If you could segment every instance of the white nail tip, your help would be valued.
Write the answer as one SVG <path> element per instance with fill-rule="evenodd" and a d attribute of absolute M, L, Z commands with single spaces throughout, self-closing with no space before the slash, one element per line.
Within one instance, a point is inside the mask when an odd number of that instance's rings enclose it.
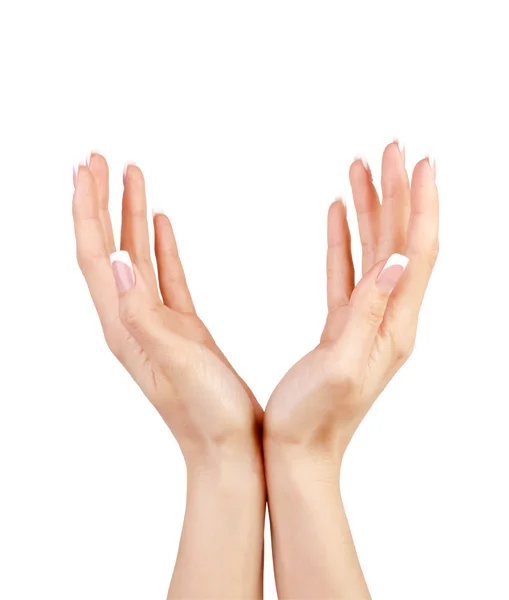
<path fill-rule="evenodd" d="M 397 142 L 398 148 L 401 154 L 402 153 L 404 152 L 405 146 L 404 141 L 399 138 L 395 137 L 397 138 L 394 138 L 394 142 Z"/>
<path fill-rule="evenodd" d="M 336 199 L 336 201 L 340 202 L 345 209 L 346 211 L 346 201 L 344 196 L 342 195 L 338 195 Z"/>
<path fill-rule="evenodd" d="M 132 264 L 129 253 L 126 251 L 117 251 L 110 254 L 110 263 L 117 262 L 115 261 L 121 262 L 125 264 L 132 269 Z"/>
<path fill-rule="evenodd" d="M 164 215 L 165 213 L 163 209 L 158 207 L 159 208 L 153 208 L 152 211 L 152 216 L 154 217 L 158 214 Z"/>
<path fill-rule="evenodd" d="M 367 160 L 364 156 L 360 155 L 356 155 L 354 158 L 354 160 L 360 160 L 366 170 L 369 170 L 369 165 Z"/>
<path fill-rule="evenodd" d="M 433 169 L 435 165 L 435 159 L 434 154 L 430 152 L 427 157 L 429 162 L 430 168 Z"/>
<path fill-rule="evenodd" d="M 409 261 L 409 259 L 405 256 L 400 254 L 394 253 L 396 254 L 391 255 L 384 266 L 383 270 L 384 270 L 391 267 L 396 265 L 401 266 L 404 268 L 406 267 Z"/>
<path fill-rule="evenodd" d="M 124 179 L 125 179 L 128 167 L 132 165 L 136 165 L 136 162 L 132 161 L 127 161 L 124 166 L 123 175 Z"/>

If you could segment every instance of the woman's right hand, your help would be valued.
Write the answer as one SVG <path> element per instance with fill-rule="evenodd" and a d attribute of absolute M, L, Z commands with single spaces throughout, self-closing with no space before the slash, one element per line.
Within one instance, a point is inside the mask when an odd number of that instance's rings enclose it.
<path fill-rule="evenodd" d="M 130 164 L 125 170 L 120 252 L 116 252 L 108 205 L 109 188 L 107 163 L 101 155 L 92 154 L 86 165 L 79 165 L 74 174 L 73 213 L 79 265 L 84 275 L 101 322 L 108 346 L 128 371 L 171 429 L 182 449 L 186 462 L 202 462 L 214 456 L 238 456 L 244 450 L 258 458 L 258 433 L 263 411 L 244 381 L 239 377 L 217 346 L 208 330 L 197 315 L 185 279 L 170 221 L 163 213 L 154 216 L 155 246 L 159 284 L 154 271 L 150 253 L 144 178 L 139 167 Z"/>
<path fill-rule="evenodd" d="M 434 164 L 428 159 L 421 160 L 414 169 L 411 187 L 406 173 L 404 153 L 394 141 L 385 148 L 382 163 L 382 204 L 378 198 L 369 169 L 359 158 L 351 165 L 350 175 L 363 252 L 362 279 L 354 287 L 354 275 L 345 205 L 338 201 L 331 206 L 328 219 L 327 295 L 328 299 L 328 317 L 318 346 L 292 367 L 275 389 L 266 408 L 264 434 L 265 455 L 268 461 L 274 448 L 296 449 L 312 456 L 325 455 L 328 463 L 339 464 L 343 453 L 355 430 L 377 397 L 409 356 L 413 348 L 419 311 L 438 252 L 438 201 Z"/>
<path fill-rule="evenodd" d="M 264 457 L 277 587 L 279 598 L 342 598 L 350 600 L 368 600 L 370 596 L 357 556 L 342 502 L 339 481 L 343 454 L 354 432 L 374 401 L 411 352 L 421 303 L 438 252 L 438 199 L 432 162 L 425 158 L 415 167 L 410 187 L 404 164 L 404 155 L 395 142 L 385 149 L 382 164 L 382 204 L 378 199 L 368 168 L 359 160 L 354 161 L 350 173 L 363 250 L 363 276 L 355 287 L 349 232 L 344 205 L 338 201 L 329 210 L 327 273 L 328 316 L 319 345 L 291 368 L 273 392 L 266 409 L 264 424 Z"/>

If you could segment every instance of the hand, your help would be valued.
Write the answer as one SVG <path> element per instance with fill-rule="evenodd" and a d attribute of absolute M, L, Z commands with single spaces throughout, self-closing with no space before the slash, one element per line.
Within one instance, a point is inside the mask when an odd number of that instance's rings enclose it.
<path fill-rule="evenodd" d="M 362 278 L 354 287 L 354 274 L 345 206 L 340 200 L 331 205 L 328 217 L 327 293 L 328 315 L 319 345 L 291 368 L 274 391 L 266 408 L 264 427 L 264 442 L 266 451 L 272 447 L 297 448 L 330 458 L 337 464 L 353 434 L 374 401 L 412 352 L 420 306 L 438 254 L 438 197 L 435 182 L 435 167 L 429 159 L 422 160 L 415 166 L 410 187 L 405 167 L 405 155 L 394 141 L 385 149 L 382 164 L 382 187 L 383 201 L 380 205 L 368 166 L 356 159 L 350 168 L 350 177 L 363 251 Z"/>
<path fill-rule="evenodd" d="M 199 461 L 213 453 L 237 457 L 239 447 L 257 447 L 257 429 L 264 414 L 252 393 L 229 363 L 196 313 L 186 281 L 170 222 L 164 214 L 154 216 L 155 246 L 159 285 L 151 262 L 146 209 L 145 185 L 142 171 L 130 164 L 125 171 L 122 210 L 121 252 L 116 252 L 108 207 L 108 167 L 104 157 L 93 153 L 87 165 L 80 165 L 74 174 L 75 186 L 73 209 L 78 263 L 84 275 L 101 322 L 108 345 L 161 415 L 179 442 L 187 462 Z"/>

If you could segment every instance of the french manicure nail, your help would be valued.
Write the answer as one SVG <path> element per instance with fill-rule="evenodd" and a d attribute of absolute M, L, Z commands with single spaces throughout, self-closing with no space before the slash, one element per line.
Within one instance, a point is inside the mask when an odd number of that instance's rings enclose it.
<path fill-rule="evenodd" d="M 346 201 L 344 195 L 340 194 L 336 199 L 337 202 L 340 202 L 343 207 L 343 208 L 346 213 L 347 208 L 346 205 Z"/>
<path fill-rule="evenodd" d="M 394 140 L 394 142 L 396 142 L 398 146 L 399 151 L 402 153 L 404 152 L 405 146 L 404 141 L 401 139 L 397 137 L 395 137 Z"/>
<path fill-rule="evenodd" d="M 405 148 L 405 144 L 403 140 L 397 137 L 395 137 L 393 142 L 397 143 L 399 151 L 402 157 L 403 161 L 403 163 L 405 163 L 406 155 Z"/>
<path fill-rule="evenodd" d="M 427 158 L 428 158 L 429 165 L 433 176 L 433 179 L 436 180 L 436 163 L 434 155 L 431 153 L 429 153 Z"/>
<path fill-rule="evenodd" d="M 126 161 L 123 172 L 123 182 L 125 183 L 128 167 L 131 165 L 135 165 L 137 164 L 133 161 Z"/>
<path fill-rule="evenodd" d="M 73 183 L 75 190 L 76 188 L 78 179 L 79 171 L 80 163 L 73 165 Z"/>
<path fill-rule="evenodd" d="M 368 162 L 366 158 L 362 155 L 356 155 L 353 160 L 360 160 L 362 164 L 369 176 L 371 181 L 372 181 L 372 173 Z"/>
<path fill-rule="evenodd" d="M 156 207 L 152 208 L 152 214 L 153 218 L 157 215 L 159 214 L 164 215 L 165 213 L 163 209 L 159 207 L 155 208 Z"/>
<path fill-rule="evenodd" d="M 91 159 L 93 155 L 99 155 L 100 153 L 101 152 L 97 149 L 93 149 L 88 153 L 86 163 L 89 168 L 90 166 Z"/>
<path fill-rule="evenodd" d="M 408 263 L 408 258 L 405 256 L 397 253 L 390 256 L 376 280 L 377 287 L 382 291 L 389 294 L 394 289 L 401 277 Z"/>
<path fill-rule="evenodd" d="M 134 286 L 135 282 L 134 273 L 131 260 L 128 251 L 115 251 L 110 256 L 110 260 L 116 285 L 118 292 L 123 293 L 129 291 Z"/>
<path fill-rule="evenodd" d="M 362 162 L 363 165 L 366 170 L 369 170 L 369 165 L 366 158 L 362 155 L 356 155 L 354 158 L 354 160 L 358 160 Z"/>

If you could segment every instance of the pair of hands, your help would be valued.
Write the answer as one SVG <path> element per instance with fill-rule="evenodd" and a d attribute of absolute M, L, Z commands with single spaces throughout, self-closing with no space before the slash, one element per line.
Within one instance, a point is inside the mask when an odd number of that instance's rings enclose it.
<path fill-rule="evenodd" d="M 438 252 L 438 197 L 435 182 L 435 164 L 428 158 L 421 160 L 414 169 L 411 186 L 405 169 L 405 151 L 395 141 L 386 147 L 382 161 L 382 203 L 380 203 L 367 163 L 357 158 L 350 167 L 350 178 L 363 250 L 362 279 L 355 285 L 346 210 L 342 201 L 333 202 L 328 217 L 327 289 L 328 315 L 319 345 L 292 367 L 275 389 L 264 413 L 248 386 L 234 370 L 195 311 L 178 252 L 171 224 L 165 214 L 154 215 L 154 240 L 158 277 L 151 261 L 144 178 L 140 169 L 132 164 L 125 169 L 120 252 L 116 252 L 108 206 L 108 168 L 105 159 L 97 153 L 75 169 L 73 207 L 78 262 L 86 280 L 108 344 L 170 428 L 181 447 L 188 467 L 201 466 L 249 455 L 261 462 L 260 434 L 262 423 L 265 447 L 287 448 L 306 454 L 319 455 L 338 464 L 354 432 L 378 395 L 412 352 L 419 310 Z"/>

